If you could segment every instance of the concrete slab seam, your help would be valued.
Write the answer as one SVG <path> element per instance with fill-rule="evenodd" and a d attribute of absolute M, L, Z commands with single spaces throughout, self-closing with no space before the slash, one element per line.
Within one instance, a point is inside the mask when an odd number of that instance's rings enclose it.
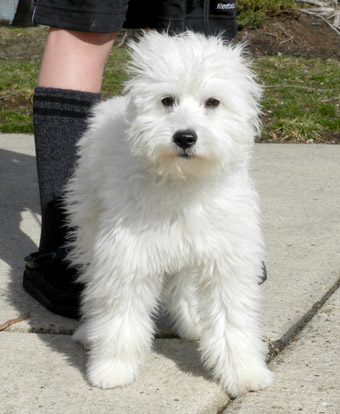
<path fill-rule="evenodd" d="M 280 353 L 291 343 L 295 336 L 299 334 L 325 304 L 330 298 L 337 290 L 340 286 L 340 276 L 337 281 L 333 285 L 322 297 L 319 301 L 318 300 L 306 314 L 296 323 L 279 339 L 269 344 L 269 352 L 267 358 L 267 364 L 271 361 Z"/>
<path fill-rule="evenodd" d="M 269 352 L 267 358 L 267 363 L 268 363 L 275 359 L 281 353 L 307 325 L 319 311 L 328 301 L 332 296 L 340 287 L 340 276 L 330 289 L 324 294 L 320 300 L 316 302 L 308 312 L 296 323 L 279 339 L 269 344 Z M 216 414 L 226 414 L 226 410 L 232 405 L 237 398 L 231 398 L 224 406 L 219 409 Z"/>

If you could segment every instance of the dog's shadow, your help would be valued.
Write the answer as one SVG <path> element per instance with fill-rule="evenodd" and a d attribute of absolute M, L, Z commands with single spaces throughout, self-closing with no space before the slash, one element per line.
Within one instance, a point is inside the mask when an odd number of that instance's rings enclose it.
<path fill-rule="evenodd" d="M 180 339 L 174 331 L 171 323 L 166 314 L 160 313 L 160 315 L 155 319 L 156 331 L 153 348 L 154 352 L 174 362 L 180 371 L 194 376 L 201 377 L 207 380 L 211 380 L 211 377 L 202 364 L 198 341 L 191 341 Z"/>
<path fill-rule="evenodd" d="M 196 341 L 189 341 L 181 339 L 174 333 L 170 322 L 166 315 L 160 315 L 155 321 L 156 331 L 152 347 L 152 356 L 159 356 L 171 361 L 175 364 L 178 370 L 191 376 L 203 378 L 211 382 L 211 377 L 202 364 L 199 349 L 199 343 Z M 79 343 L 72 341 L 70 335 L 61 340 L 59 335 L 42 335 L 41 337 L 44 341 L 52 350 L 65 356 L 68 364 L 80 371 L 86 382 L 86 368 L 87 350 Z M 148 370 L 148 363 L 144 369 Z"/>
<path fill-rule="evenodd" d="M 178 370 L 189 375 L 202 378 L 211 381 L 211 377 L 202 364 L 199 349 L 199 343 L 196 341 L 189 341 L 181 339 L 174 333 L 171 323 L 166 315 L 160 314 L 155 320 L 156 331 L 152 347 L 152 351 L 154 355 L 159 356 L 171 361 L 177 366 Z M 65 356 L 68 364 L 80 371 L 86 382 L 86 368 L 87 350 L 79 343 L 72 341 L 71 336 L 57 335 L 41 335 L 41 339 L 55 352 L 59 353 Z M 60 340 L 60 336 L 65 337 Z M 149 369 L 146 365 L 145 369 Z"/>
<path fill-rule="evenodd" d="M 204 367 L 201 360 L 199 349 L 199 343 L 196 341 L 189 341 L 178 338 L 171 329 L 170 323 L 164 315 L 161 324 L 156 324 L 160 328 L 157 331 L 153 341 L 151 358 L 160 357 L 171 361 L 177 368 L 181 372 L 190 376 L 202 378 L 209 381 L 213 381 L 208 371 Z M 86 383 L 86 375 L 86 370 L 87 350 L 79 343 L 72 341 L 71 336 L 65 335 L 46 335 L 44 334 L 39 336 L 51 350 L 64 356 L 68 365 L 78 370 L 82 375 Z M 154 366 L 149 366 L 147 362 L 143 370 L 153 369 Z"/>

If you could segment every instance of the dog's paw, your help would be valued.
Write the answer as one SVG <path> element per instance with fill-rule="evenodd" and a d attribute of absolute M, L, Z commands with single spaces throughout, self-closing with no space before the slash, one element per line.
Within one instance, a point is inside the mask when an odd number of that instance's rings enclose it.
<path fill-rule="evenodd" d="M 128 363 L 117 360 L 106 360 L 100 361 L 89 362 L 87 371 L 88 375 L 88 379 L 91 384 L 98 387 L 106 389 L 107 388 L 113 388 L 127 385 L 135 380 L 138 374 L 137 370 L 132 366 Z"/>
<path fill-rule="evenodd" d="M 224 389 L 233 397 L 240 395 L 247 392 L 254 392 L 259 391 L 268 387 L 271 385 L 274 379 L 274 374 L 265 366 L 252 371 L 248 371 L 247 373 L 238 373 L 237 377 L 228 378 L 228 381 L 224 382 L 222 379 L 221 383 Z"/>

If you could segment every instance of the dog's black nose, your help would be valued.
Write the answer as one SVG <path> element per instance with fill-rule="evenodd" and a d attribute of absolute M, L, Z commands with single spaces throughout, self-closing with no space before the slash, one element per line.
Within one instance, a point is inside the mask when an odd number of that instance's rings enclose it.
<path fill-rule="evenodd" d="M 195 131 L 191 130 L 178 130 L 173 136 L 173 142 L 179 147 L 185 150 L 189 148 L 195 144 L 197 140 L 197 135 Z"/>

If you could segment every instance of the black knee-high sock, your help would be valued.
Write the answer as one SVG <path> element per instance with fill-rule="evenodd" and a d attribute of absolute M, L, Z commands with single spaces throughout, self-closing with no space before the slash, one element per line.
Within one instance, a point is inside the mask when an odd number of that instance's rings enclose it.
<path fill-rule="evenodd" d="M 42 220 L 42 225 L 39 252 L 44 253 L 61 248 L 65 241 L 65 229 L 63 225 L 63 213 L 59 206 L 64 186 L 73 173 L 76 157 L 76 149 L 75 145 L 87 127 L 87 118 L 93 104 L 100 100 L 100 94 L 78 91 L 51 88 L 37 87 L 34 94 L 33 112 L 34 116 L 34 130 L 36 153 Z"/>

